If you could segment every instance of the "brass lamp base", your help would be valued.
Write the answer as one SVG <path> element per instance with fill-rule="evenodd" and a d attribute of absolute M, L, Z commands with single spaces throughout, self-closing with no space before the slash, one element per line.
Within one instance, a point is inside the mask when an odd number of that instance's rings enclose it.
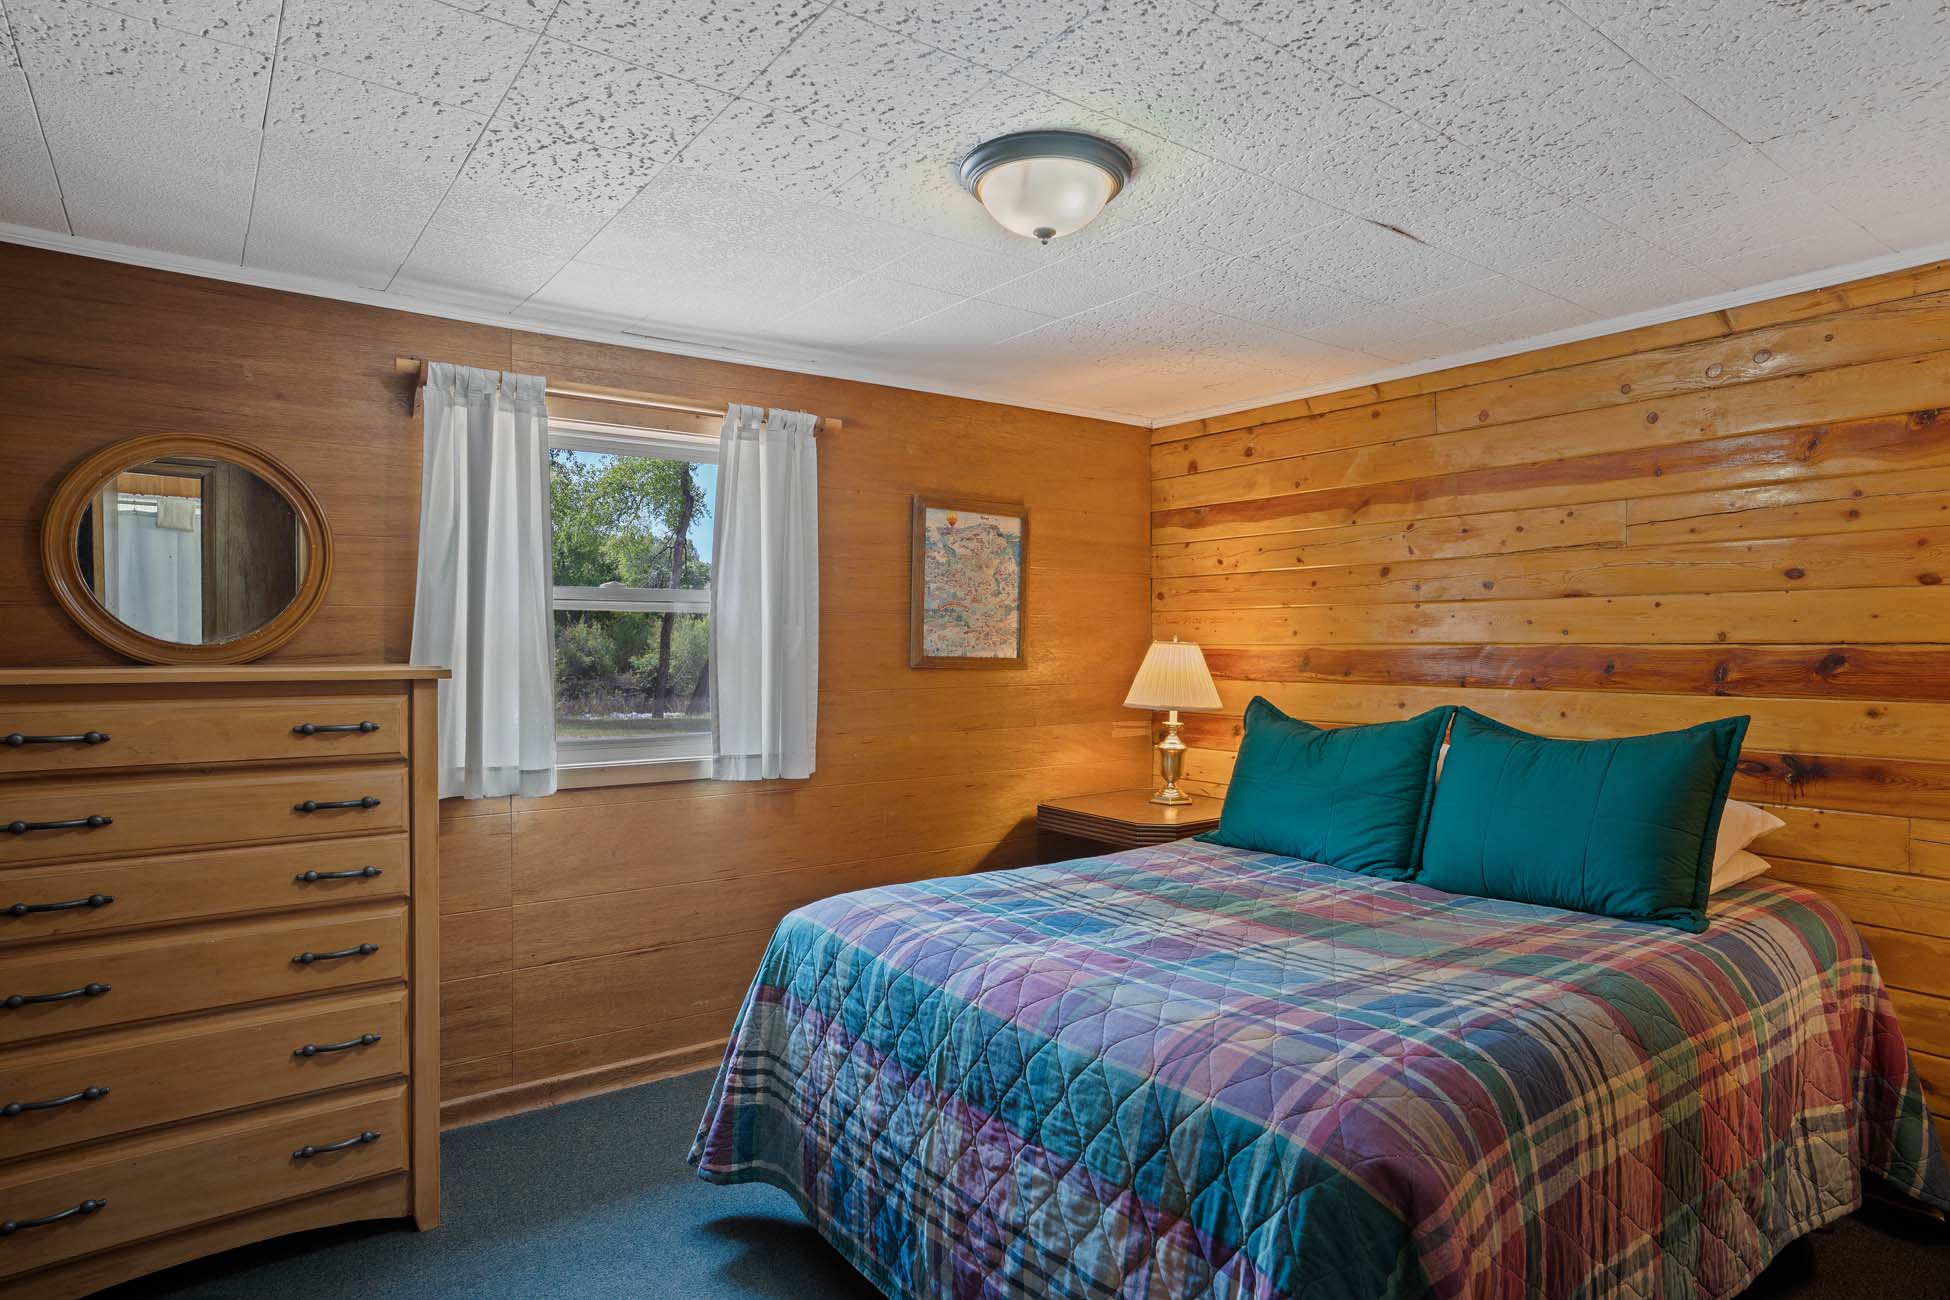
<path fill-rule="evenodd" d="M 1185 745 L 1178 735 L 1181 723 L 1176 709 L 1170 711 L 1163 725 L 1166 735 L 1156 746 L 1160 755 L 1160 768 L 1165 783 L 1150 799 L 1151 803 L 1163 805 L 1184 805 L 1192 803 L 1193 799 L 1178 788 L 1177 782 L 1182 773 Z"/>

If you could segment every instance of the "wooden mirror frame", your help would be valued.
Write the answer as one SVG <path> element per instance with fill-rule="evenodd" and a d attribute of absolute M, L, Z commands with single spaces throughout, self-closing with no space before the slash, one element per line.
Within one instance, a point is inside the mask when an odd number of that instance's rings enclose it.
<path fill-rule="evenodd" d="M 59 483 L 42 519 L 41 554 L 44 574 L 57 602 L 80 627 L 105 647 L 136 660 L 152 664 L 197 665 L 241 663 L 261 657 L 288 642 L 318 610 L 329 583 L 333 562 L 332 539 L 322 508 L 306 484 L 282 462 L 246 444 L 218 436 L 195 434 L 154 434 L 123 440 L 100 450 L 76 465 Z M 201 456 L 228 461 L 252 472 L 279 492 L 297 517 L 309 561 L 293 598 L 275 617 L 250 633 L 222 642 L 198 645 L 164 640 L 134 629 L 106 610 L 82 576 L 74 543 L 82 516 L 109 475 L 165 456 Z"/>

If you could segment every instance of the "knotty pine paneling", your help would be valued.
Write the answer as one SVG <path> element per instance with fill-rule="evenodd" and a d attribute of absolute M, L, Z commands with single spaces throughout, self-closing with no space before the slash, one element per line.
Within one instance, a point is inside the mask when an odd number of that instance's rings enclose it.
<path fill-rule="evenodd" d="M 0 480 L 0 664 L 113 663 L 46 598 L 37 561 L 39 513 L 55 482 L 75 461 L 117 438 L 170 429 L 235 435 L 285 459 L 316 490 L 336 535 L 336 570 L 324 608 L 281 659 L 404 662 L 410 654 L 421 436 L 393 358 L 402 354 L 547 375 L 553 381 L 813 410 L 845 421 L 821 439 L 821 770 L 809 783 L 697 783 L 576 790 L 543 800 L 449 801 L 442 806 L 443 1084 L 450 1103 L 588 1074 L 623 1082 L 663 1058 L 696 1061 L 725 1036 L 767 933 L 788 908 L 844 889 L 1039 860 L 1033 813 L 1042 798 L 1141 785 L 1149 776 L 1148 721 L 1120 704 L 1146 644 L 1148 443 L 1144 430 L 1048 413 L 470 325 L 0 245 L 0 299 L 15 305 L 0 336 L 0 406 L 7 472 Z M 909 497 L 918 490 L 1024 501 L 1032 511 L 1028 666 L 1008 673 L 910 669 L 906 664 Z"/>
<path fill-rule="evenodd" d="M 1936 1110 L 1950 1107 L 1950 596 L 1950 262 L 1489 363 L 1152 431 L 1152 601 L 1154 633 L 1202 643 L 1226 709 L 1188 721 L 1188 774 L 1212 792 L 1223 790 L 1239 740 L 1238 714 L 1255 693 L 1325 726 L 1389 720 L 1452 701 L 1543 733 L 1592 738 L 1682 726 L 1741 711 L 1753 715 L 1734 793 L 1770 807 L 1788 824 L 1756 845 L 1783 877 L 1825 892 L 1855 916 L 1889 981 Z"/>

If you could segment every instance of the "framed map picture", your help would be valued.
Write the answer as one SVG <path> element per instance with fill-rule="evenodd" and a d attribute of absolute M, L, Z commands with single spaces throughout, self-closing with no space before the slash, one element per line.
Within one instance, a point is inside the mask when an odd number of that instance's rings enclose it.
<path fill-rule="evenodd" d="M 1027 509 L 1019 504 L 917 496 L 913 500 L 911 580 L 910 665 L 914 667 L 1021 667 L 1024 663 L 1026 564 L 1029 524 Z"/>

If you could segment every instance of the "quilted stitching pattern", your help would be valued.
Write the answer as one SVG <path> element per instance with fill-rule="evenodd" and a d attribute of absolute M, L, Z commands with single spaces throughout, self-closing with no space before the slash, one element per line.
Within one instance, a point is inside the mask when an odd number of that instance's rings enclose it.
<path fill-rule="evenodd" d="M 1706 935 L 1438 892 L 1269 855 L 1184 843 L 1077 862 L 865 891 L 805 907 L 782 921 L 747 998 L 691 1157 L 707 1179 L 770 1182 L 792 1193 L 825 1236 L 890 1297 L 1375 1300 L 1388 1297 L 1732 1297 L 1786 1241 L 1855 1207 L 1861 1169 L 1950 1208 L 1950 1183 L 1881 982 L 1852 925 L 1821 898 L 1772 881 L 1717 896 Z"/>

